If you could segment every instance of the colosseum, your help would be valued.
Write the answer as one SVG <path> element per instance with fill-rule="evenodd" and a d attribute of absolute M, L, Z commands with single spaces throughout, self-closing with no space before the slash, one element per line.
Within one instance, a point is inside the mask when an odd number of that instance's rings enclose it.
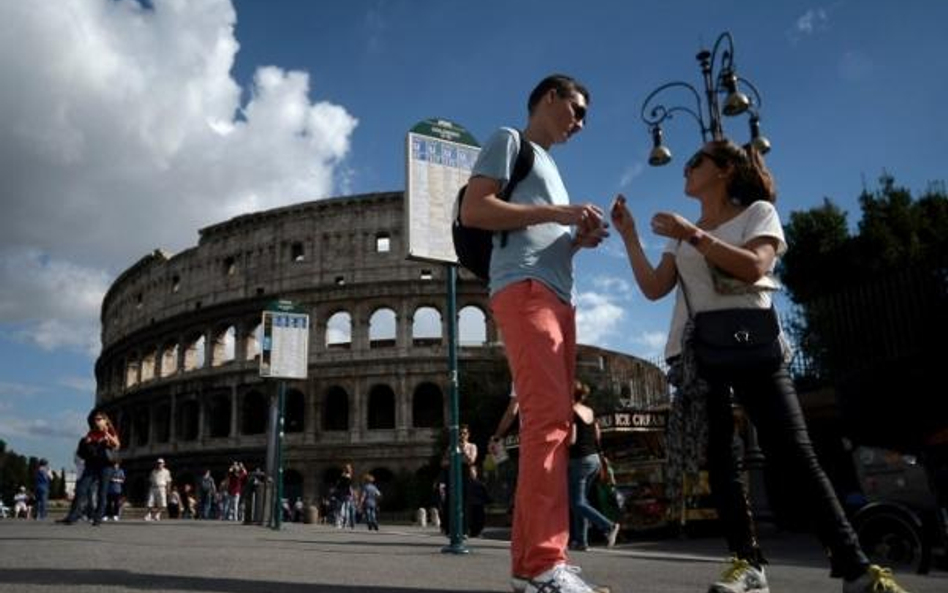
<path fill-rule="evenodd" d="M 261 313 L 269 302 L 279 299 L 290 300 L 310 315 L 311 323 L 307 379 L 287 382 L 284 453 L 286 496 L 314 500 L 335 477 L 342 462 L 353 462 L 357 473 L 372 471 L 388 490 L 389 507 L 413 503 L 439 458 L 448 406 L 448 382 L 445 266 L 406 259 L 402 191 L 319 200 L 242 216 L 202 229 L 197 246 L 173 255 L 156 249 L 121 274 L 106 293 L 101 310 L 102 350 L 96 365 L 97 403 L 114 417 L 121 433 L 129 499 L 144 500 L 148 473 L 159 456 L 166 459 L 178 482 L 192 482 L 208 468 L 220 479 L 233 459 L 252 469 L 265 463 L 268 411 L 278 383 L 260 377 Z M 509 381 L 500 338 L 490 316 L 484 285 L 464 272 L 458 281 L 459 355 L 462 390 L 462 420 L 484 428 L 474 436 L 483 444 L 506 404 Z M 648 399 L 665 392 L 663 374 L 654 366 L 638 358 L 589 346 L 580 346 L 578 374 L 617 398 Z"/>

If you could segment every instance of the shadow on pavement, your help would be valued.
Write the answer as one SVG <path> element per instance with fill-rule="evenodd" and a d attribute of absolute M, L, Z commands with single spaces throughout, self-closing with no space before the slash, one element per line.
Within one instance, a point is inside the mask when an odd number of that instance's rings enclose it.
<path fill-rule="evenodd" d="M 138 573 L 120 570 L 45 569 L 39 570 L 3 569 L 0 573 L 0 584 L 62 586 L 66 588 L 84 586 L 121 587 L 128 589 L 153 590 L 180 590 L 215 593 L 352 593 L 360 592 L 375 593 L 430 593 L 437 590 L 401 587 L 307 583 L 290 583 L 262 580 L 245 580 L 226 578 L 179 576 Z"/>

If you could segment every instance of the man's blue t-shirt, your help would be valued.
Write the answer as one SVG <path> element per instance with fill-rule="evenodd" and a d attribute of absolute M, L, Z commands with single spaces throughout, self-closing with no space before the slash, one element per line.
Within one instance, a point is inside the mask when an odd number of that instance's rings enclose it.
<path fill-rule="evenodd" d="M 571 303 L 573 286 L 572 259 L 572 237 L 570 227 L 554 223 L 543 223 L 516 230 L 509 230 L 506 246 L 500 246 L 501 232 L 495 232 L 490 268 L 490 292 L 492 296 L 510 284 L 527 279 L 538 280 L 551 289 L 563 302 Z M 548 151 L 532 142 L 535 158 L 532 170 L 516 187 L 510 199 L 512 203 L 568 205 L 569 197 L 556 165 Z M 519 139 L 516 131 L 510 128 L 500 128 L 484 145 L 472 170 L 472 176 L 482 176 L 500 181 L 502 187 L 509 180 L 519 148 Z"/>

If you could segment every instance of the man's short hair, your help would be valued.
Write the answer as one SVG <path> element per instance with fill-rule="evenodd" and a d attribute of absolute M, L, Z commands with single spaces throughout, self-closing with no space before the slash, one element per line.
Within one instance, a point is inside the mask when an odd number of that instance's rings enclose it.
<path fill-rule="evenodd" d="M 559 97 L 566 97 L 575 92 L 581 94 L 585 99 L 588 105 L 590 101 L 589 91 L 580 83 L 573 78 L 569 76 L 561 74 L 553 74 L 543 79 L 533 90 L 530 95 L 528 101 L 528 112 L 532 114 L 536 106 L 549 90 L 555 89 Z"/>

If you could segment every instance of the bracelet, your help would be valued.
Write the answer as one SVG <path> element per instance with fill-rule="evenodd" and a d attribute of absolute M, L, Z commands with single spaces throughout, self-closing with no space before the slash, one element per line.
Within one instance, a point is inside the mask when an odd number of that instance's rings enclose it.
<path fill-rule="evenodd" d="M 701 240 L 704 236 L 704 232 L 699 229 L 689 237 L 687 238 L 687 242 L 691 245 L 697 250 L 699 244 Z"/>

